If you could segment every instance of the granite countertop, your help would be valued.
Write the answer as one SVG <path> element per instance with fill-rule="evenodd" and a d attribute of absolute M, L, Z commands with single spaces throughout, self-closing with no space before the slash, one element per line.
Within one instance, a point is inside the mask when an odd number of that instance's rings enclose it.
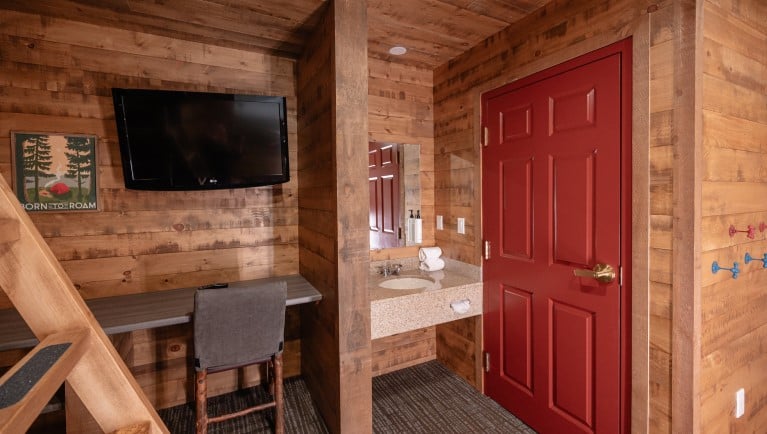
<path fill-rule="evenodd" d="M 477 268 L 469 265 L 465 267 L 452 261 L 445 269 L 434 272 L 427 272 L 412 269 L 402 271 L 399 275 L 385 277 L 372 271 L 368 282 L 371 307 L 371 338 L 375 339 L 468 317 L 482 314 L 482 282 Z M 414 289 L 389 289 L 379 287 L 380 282 L 404 277 L 412 277 L 433 280 L 432 284 L 424 288 Z"/>
<path fill-rule="evenodd" d="M 380 274 L 370 274 L 368 282 L 368 286 L 370 289 L 370 299 L 371 303 L 394 298 L 404 297 L 451 288 L 482 283 L 478 279 L 472 276 L 468 276 L 457 271 L 443 269 L 439 271 L 431 272 L 427 272 L 419 270 L 409 270 L 403 271 L 398 275 L 394 275 L 385 277 Z M 434 283 L 424 288 L 414 289 L 389 289 L 380 287 L 379 284 L 387 280 L 400 278 L 411 277 L 421 278 L 434 281 Z"/>

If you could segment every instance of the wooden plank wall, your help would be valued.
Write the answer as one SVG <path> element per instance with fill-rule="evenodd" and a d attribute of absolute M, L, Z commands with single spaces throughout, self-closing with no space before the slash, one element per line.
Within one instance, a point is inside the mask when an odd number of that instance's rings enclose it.
<path fill-rule="evenodd" d="M 434 177 L 435 162 L 434 157 L 433 90 L 433 74 L 430 70 L 402 64 L 388 62 L 369 57 L 368 62 L 369 71 L 368 86 L 368 111 L 369 139 L 373 141 L 403 143 L 420 145 L 420 162 L 421 214 L 423 218 L 423 246 L 431 246 L 435 244 Z M 404 247 L 371 251 L 371 260 L 395 259 L 416 256 L 418 247 Z"/>
<path fill-rule="evenodd" d="M 368 78 L 366 40 L 357 36 L 367 33 L 366 2 L 330 2 L 298 65 L 299 111 L 299 220 L 299 252 L 301 273 L 323 293 L 323 300 L 316 306 L 304 307 L 302 342 L 304 349 L 302 362 L 304 377 L 330 432 L 372 432 L 372 405 L 370 311 L 367 283 L 369 264 L 368 190 L 367 185 Z"/>
<path fill-rule="evenodd" d="M 10 181 L 10 131 L 40 131 L 97 134 L 100 206 L 99 212 L 33 214 L 29 215 L 84 298 L 100 297 L 297 273 L 298 269 L 298 221 L 296 167 L 296 100 L 294 60 L 173 38 L 88 24 L 65 19 L 0 9 L 0 173 Z M 288 97 L 288 124 L 292 181 L 281 186 L 201 192 L 145 192 L 124 190 L 111 95 L 111 87 L 125 87 L 280 95 Z M 139 333 L 126 338 L 133 341 L 131 368 L 155 405 L 164 407 L 187 401 L 192 385 L 187 365 L 191 343 L 191 328 L 183 327 Z M 295 332 L 286 352 L 289 372 L 300 372 L 300 343 Z M 215 392 L 223 392 L 235 386 L 233 381 L 221 380 Z M 290 315 L 293 330 L 300 328 L 299 315 Z M 1 297 L 0 308 L 9 307 L 6 297 Z M 257 375 L 245 380 L 257 382 Z"/>
<path fill-rule="evenodd" d="M 673 19 L 669 1 L 658 2 L 625 0 L 607 3 L 592 0 L 580 2 L 554 2 L 435 70 L 434 76 L 435 90 L 435 213 L 445 215 L 447 230 L 436 232 L 436 241 L 448 257 L 479 265 L 481 244 L 480 221 L 480 157 L 479 98 L 481 93 L 632 35 L 635 28 L 649 15 L 651 34 L 649 52 L 633 54 L 649 59 L 650 81 L 650 211 L 651 226 L 649 259 L 652 317 L 650 331 L 650 393 L 649 424 L 651 432 L 671 432 L 670 393 L 671 232 L 672 212 L 671 170 L 673 163 L 671 149 L 671 122 L 674 76 L 673 47 L 670 42 L 673 29 Z M 454 228 L 457 216 L 466 218 L 467 235 L 456 235 Z M 443 166 L 440 161 L 461 162 Z"/>
<path fill-rule="evenodd" d="M 323 374 L 340 371 L 338 324 L 339 306 L 336 238 L 337 234 L 336 181 L 334 116 L 335 72 L 333 66 L 333 11 L 326 11 L 297 65 L 297 83 L 299 99 L 298 133 L 299 213 L 299 255 L 300 273 L 312 283 L 323 295 L 323 300 L 317 307 L 305 308 L 302 313 L 303 325 L 302 335 L 305 354 L 316 352 L 321 363 L 306 363 L 303 368 L 309 390 L 323 390 L 324 398 L 316 402 L 326 422 L 338 426 L 340 418 L 340 409 L 337 404 L 340 400 L 340 379 L 335 375 Z"/>
<path fill-rule="evenodd" d="M 701 413 L 701 433 L 767 432 L 767 326 L 767 272 L 759 261 L 746 265 L 743 258 L 746 252 L 760 259 L 767 250 L 767 233 L 759 230 L 759 224 L 767 219 L 767 40 L 767 6 L 764 2 L 704 1 L 703 20 L 703 85 L 702 253 Z M 740 263 L 741 275 L 734 281 L 727 272 L 711 273 L 710 268 L 713 260 L 728 268 L 735 261 Z M 734 394 L 741 387 L 745 389 L 746 413 L 741 419 L 734 419 Z M 755 239 L 750 239 L 742 232 L 730 237 L 727 232 L 730 225 L 742 230 L 753 224 L 756 228 Z"/>
<path fill-rule="evenodd" d="M 10 131 L 43 131 L 94 134 L 98 136 L 98 155 L 100 211 L 89 213 L 31 213 L 33 220 L 85 299 L 190 286 L 219 281 L 240 280 L 297 273 L 296 130 L 294 71 L 293 60 L 31 14 L 0 10 L 0 77 L 3 95 L 0 111 L 0 170 L 10 180 Z M 123 184 L 111 94 L 111 87 L 129 87 L 284 95 L 288 97 L 290 154 L 293 180 L 282 186 L 199 192 L 146 192 L 125 190 Z"/>
<path fill-rule="evenodd" d="M 387 62 L 370 56 L 368 62 L 369 73 L 368 84 L 368 111 L 369 139 L 374 141 L 416 144 L 420 145 L 420 158 L 421 214 L 423 218 L 423 246 L 435 246 L 434 171 L 433 74 L 431 70 L 403 64 Z M 436 358 L 437 350 L 435 328 L 431 327 L 406 334 L 373 340 L 373 375 L 379 375 Z M 398 259 L 417 256 L 418 246 L 372 250 L 370 254 L 370 260 Z"/>

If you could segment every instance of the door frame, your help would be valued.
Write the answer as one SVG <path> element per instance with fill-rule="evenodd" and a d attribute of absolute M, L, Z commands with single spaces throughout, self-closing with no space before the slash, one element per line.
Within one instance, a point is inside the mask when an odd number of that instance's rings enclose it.
<path fill-rule="evenodd" d="M 484 83 L 475 93 L 472 101 L 475 108 L 473 121 L 476 155 L 481 155 L 482 142 L 481 111 L 483 94 L 494 89 L 631 37 L 631 108 L 631 136 L 624 150 L 631 149 L 622 156 L 622 167 L 628 165 L 631 175 L 631 186 L 622 186 L 622 193 L 627 191 L 630 199 L 628 209 L 631 214 L 631 230 L 621 231 L 628 234 L 630 266 L 630 276 L 623 276 L 630 284 L 630 294 L 622 302 L 623 315 L 627 326 L 622 328 L 622 348 L 626 348 L 628 363 L 622 363 L 621 372 L 622 383 L 621 424 L 627 433 L 649 433 L 649 333 L 650 329 L 649 296 L 650 265 L 649 258 L 650 208 L 649 158 L 650 136 L 649 128 L 650 90 L 649 56 L 650 52 L 650 30 L 649 13 L 637 19 L 635 28 L 627 30 L 625 34 L 603 34 L 580 42 L 517 68 L 511 76 L 503 76 Z M 482 183 L 478 182 L 474 220 L 481 225 Z M 475 167 L 475 179 L 482 179 L 481 159 Z M 475 242 L 475 256 L 481 257 L 482 240 Z M 622 202 L 620 211 L 624 212 L 625 206 Z"/>

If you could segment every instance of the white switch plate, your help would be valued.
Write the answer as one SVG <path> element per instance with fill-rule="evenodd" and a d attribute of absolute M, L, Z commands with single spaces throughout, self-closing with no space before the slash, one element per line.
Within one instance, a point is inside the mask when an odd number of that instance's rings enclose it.
<path fill-rule="evenodd" d="M 458 218 L 457 221 L 457 233 L 460 234 L 465 234 L 465 218 Z"/>
<path fill-rule="evenodd" d="M 743 388 L 742 388 L 737 391 L 735 397 L 736 397 L 736 401 L 735 418 L 739 418 L 743 416 L 745 412 L 745 392 Z"/>
<path fill-rule="evenodd" d="M 443 230 L 444 228 L 443 220 L 443 216 L 441 215 L 437 215 L 436 218 L 436 229 L 439 230 Z"/>

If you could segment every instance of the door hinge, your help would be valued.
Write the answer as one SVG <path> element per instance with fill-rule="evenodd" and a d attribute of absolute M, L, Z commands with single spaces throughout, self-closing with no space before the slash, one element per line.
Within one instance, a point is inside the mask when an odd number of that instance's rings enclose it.
<path fill-rule="evenodd" d="M 489 130 L 487 126 L 484 126 L 483 129 L 483 146 L 488 146 L 489 142 Z"/>
<path fill-rule="evenodd" d="M 485 260 L 489 260 L 491 256 L 491 244 L 489 240 L 485 240 L 484 243 L 484 250 L 483 255 Z"/>
<path fill-rule="evenodd" d="M 490 372 L 490 356 L 489 352 L 485 351 L 483 353 L 483 367 L 485 372 Z"/>

